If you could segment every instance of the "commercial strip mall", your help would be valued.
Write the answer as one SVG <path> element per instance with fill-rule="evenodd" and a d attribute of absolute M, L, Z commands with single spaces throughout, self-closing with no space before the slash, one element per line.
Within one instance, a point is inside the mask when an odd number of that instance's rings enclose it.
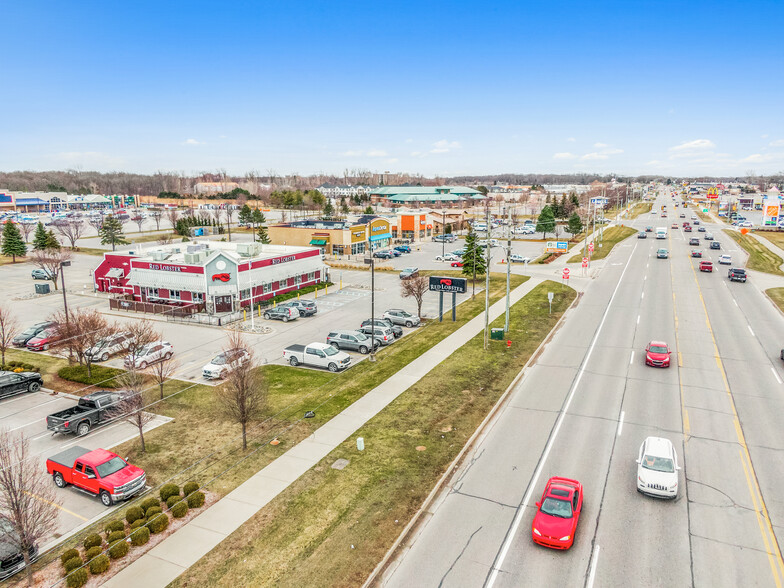
<path fill-rule="evenodd" d="M 319 249 L 310 247 L 205 241 L 200 243 L 182 243 L 156 246 L 145 251 L 107 252 L 102 262 L 94 271 L 95 289 L 142 302 L 170 302 L 203 304 L 207 314 L 229 313 L 281 294 L 328 281 L 328 268 L 324 263 Z"/>

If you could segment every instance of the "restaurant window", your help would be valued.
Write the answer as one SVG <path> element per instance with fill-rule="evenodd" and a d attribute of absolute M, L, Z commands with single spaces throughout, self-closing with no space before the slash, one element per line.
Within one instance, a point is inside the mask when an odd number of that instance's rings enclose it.
<path fill-rule="evenodd" d="M 311 281 L 315 280 L 315 272 L 311 272 L 307 274 L 307 281 Z"/>
<path fill-rule="evenodd" d="M 146 293 L 147 297 L 158 297 L 159 293 L 158 288 L 147 287 L 146 289 Z"/>
<path fill-rule="evenodd" d="M 264 283 L 263 285 L 262 283 L 262 290 L 263 294 L 267 294 L 271 292 L 272 290 L 272 284 L 268 283 Z"/>
<path fill-rule="evenodd" d="M 240 291 L 240 298 L 242 299 L 246 299 L 250 298 L 250 289 L 244 289 Z"/>
<path fill-rule="evenodd" d="M 204 294 L 199 292 L 192 292 L 192 301 L 195 302 L 204 302 Z"/>
<path fill-rule="evenodd" d="M 302 277 L 301 275 L 297 275 L 294 279 L 295 279 L 295 285 L 298 285 L 302 283 Z"/>
<path fill-rule="evenodd" d="M 181 300 L 181 291 L 177 290 L 170 290 L 169 293 L 169 298 L 172 299 L 177 300 Z"/>

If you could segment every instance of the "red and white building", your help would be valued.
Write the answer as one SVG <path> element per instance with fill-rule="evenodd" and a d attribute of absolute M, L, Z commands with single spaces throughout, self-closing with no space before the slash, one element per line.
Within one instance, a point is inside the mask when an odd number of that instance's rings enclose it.
<path fill-rule="evenodd" d="M 206 311 L 210 314 L 231 312 L 278 295 L 328 280 L 328 269 L 318 248 L 209 241 L 211 242 L 159 245 L 144 251 L 108 252 L 93 274 L 96 290 L 103 292 L 130 295 L 137 301 L 204 303 Z"/>

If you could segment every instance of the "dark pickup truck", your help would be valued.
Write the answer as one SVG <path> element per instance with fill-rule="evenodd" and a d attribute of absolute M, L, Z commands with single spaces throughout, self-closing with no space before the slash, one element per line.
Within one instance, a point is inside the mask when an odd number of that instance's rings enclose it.
<path fill-rule="evenodd" d="M 76 406 L 55 413 L 47 417 L 47 429 L 57 433 L 75 433 L 79 436 L 85 435 L 94 427 L 111 419 L 116 406 L 123 396 L 115 392 L 103 391 L 98 391 L 80 398 Z"/>

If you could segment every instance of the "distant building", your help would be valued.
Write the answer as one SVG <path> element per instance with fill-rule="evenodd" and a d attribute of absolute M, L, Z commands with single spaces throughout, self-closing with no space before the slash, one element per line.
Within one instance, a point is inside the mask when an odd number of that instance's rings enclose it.
<path fill-rule="evenodd" d="M 433 187 L 427 186 L 383 186 L 370 191 L 371 202 L 380 204 L 387 207 L 400 207 L 419 208 L 423 207 L 438 208 L 455 208 L 472 206 L 476 202 L 482 201 L 486 198 L 482 193 L 474 189 L 462 186 L 437 186 Z"/>
<path fill-rule="evenodd" d="M 194 185 L 194 193 L 199 194 L 215 194 L 225 192 L 230 192 L 236 188 L 240 187 L 238 183 L 234 182 L 199 182 Z"/>
<path fill-rule="evenodd" d="M 325 182 L 316 188 L 320 192 L 325 196 L 337 200 L 341 198 L 347 198 L 363 196 L 369 194 L 372 188 L 367 186 L 338 185 Z"/>
<path fill-rule="evenodd" d="M 382 249 L 390 245 L 392 237 L 391 224 L 387 218 L 368 215 L 355 220 L 318 220 L 308 219 L 267 226 L 268 235 L 274 244 L 319 247 L 323 253 L 341 255 L 363 254 L 368 250 L 368 241 L 373 250 Z"/>
<path fill-rule="evenodd" d="M 0 190 L 0 209 L 24 212 L 46 212 L 68 210 L 83 210 L 108 208 L 112 206 L 112 199 L 129 198 L 133 201 L 134 197 L 111 197 L 97 194 L 81 195 L 74 195 L 63 192 L 16 192 Z"/>

